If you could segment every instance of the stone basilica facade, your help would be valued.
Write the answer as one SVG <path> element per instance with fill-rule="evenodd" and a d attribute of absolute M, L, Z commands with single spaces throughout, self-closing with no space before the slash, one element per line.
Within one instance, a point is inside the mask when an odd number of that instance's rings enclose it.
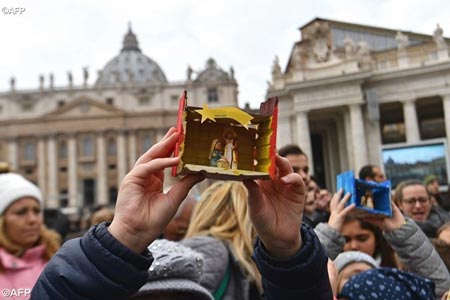
<path fill-rule="evenodd" d="M 85 205 L 109 204 L 115 201 L 118 185 L 139 156 L 164 135 L 168 128 L 176 125 L 179 98 L 184 89 L 188 91 L 189 105 L 200 106 L 205 103 L 212 107 L 219 105 L 237 106 L 237 85 L 232 67 L 228 73 L 221 69 L 213 59 L 208 59 L 204 69 L 195 72 L 188 66 L 186 80 L 181 82 L 169 82 L 163 71 L 157 63 L 142 53 L 136 37 L 130 28 L 124 38 L 121 52 L 109 61 L 99 73 L 95 84 L 87 85 L 89 73 L 84 69 L 84 84 L 74 85 L 71 73 L 67 73 L 68 81 L 67 86 L 54 86 L 52 74 L 46 86 L 44 76 L 39 77 L 39 88 L 32 90 L 19 90 L 15 88 L 15 79 L 11 78 L 10 91 L 0 92 L 0 161 L 8 162 L 12 170 L 20 173 L 39 185 L 43 192 L 47 208 L 68 207 L 79 207 Z"/>
<path fill-rule="evenodd" d="M 425 35 L 317 18 L 300 28 L 301 40 L 294 43 L 287 66 L 282 69 L 276 57 L 272 69 L 272 79 L 269 85 L 268 96 L 280 96 L 278 146 L 297 142 L 310 158 L 313 173 L 318 174 L 319 181 L 331 190 L 335 189 L 335 175 L 346 170 L 353 169 L 358 172 L 360 167 L 368 163 L 381 165 L 381 148 L 399 143 L 412 144 L 440 138 L 450 142 L 450 75 L 449 40 L 443 37 L 443 31 L 438 24 L 433 34 Z"/>

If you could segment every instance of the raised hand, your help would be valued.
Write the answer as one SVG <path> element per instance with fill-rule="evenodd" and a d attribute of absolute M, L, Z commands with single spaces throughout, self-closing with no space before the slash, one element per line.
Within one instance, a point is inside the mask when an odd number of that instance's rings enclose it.
<path fill-rule="evenodd" d="M 347 215 L 354 210 L 355 206 L 354 204 L 347 206 L 345 206 L 350 198 L 351 194 L 347 193 L 342 199 L 343 190 L 341 189 L 336 193 L 334 194 L 331 200 L 330 205 L 330 215 L 328 223 L 329 226 L 339 232 L 341 232 L 343 224 Z"/>
<path fill-rule="evenodd" d="M 193 185 L 205 178 L 200 175 L 189 175 L 174 184 L 167 194 L 163 193 L 164 168 L 175 166 L 179 163 L 179 158 L 170 158 L 179 136 L 175 128 L 171 128 L 163 138 L 139 158 L 133 168 L 124 178 L 119 190 L 115 212 L 115 216 L 109 228 L 110 233 L 127 247 L 139 253 L 145 250 L 149 244 L 162 233 Z"/>
<path fill-rule="evenodd" d="M 306 195 L 304 182 L 299 174 L 293 173 L 292 168 L 288 160 L 277 155 L 276 159 L 277 173 L 275 180 L 261 180 L 256 182 L 251 180 L 243 181 L 249 192 L 249 214 L 256 232 L 263 243 L 267 251 L 274 257 L 289 257 L 295 254 L 301 248 L 302 240 L 300 230 Z"/>
<path fill-rule="evenodd" d="M 391 204 L 392 210 L 392 217 L 385 217 L 381 218 L 373 217 L 366 218 L 366 221 L 375 225 L 379 227 L 382 231 L 386 232 L 390 232 L 400 227 L 405 223 L 405 219 L 400 210 L 392 200 Z"/>

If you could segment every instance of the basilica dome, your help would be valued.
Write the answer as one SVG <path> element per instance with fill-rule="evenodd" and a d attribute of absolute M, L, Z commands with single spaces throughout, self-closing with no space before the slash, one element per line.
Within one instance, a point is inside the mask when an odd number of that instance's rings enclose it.
<path fill-rule="evenodd" d="M 96 85 L 101 86 L 111 86 L 119 84 L 130 84 L 134 85 L 155 84 L 163 84 L 168 82 L 164 73 L 157 63 L 142 53 L 139 47 L 136 36 L 132 31 L 129 25 L 129 29 L 124 38 L 123 45 L 120 54 L 110 60 L 99 74 Z"/>

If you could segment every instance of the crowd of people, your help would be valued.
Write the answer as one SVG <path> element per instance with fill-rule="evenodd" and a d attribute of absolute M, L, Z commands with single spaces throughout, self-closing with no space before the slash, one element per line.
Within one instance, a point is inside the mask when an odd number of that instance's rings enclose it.
<path fill-rule="evenodd" d="M 297 145 L 289 145 L 281 148 L 276 158 L 276 177 L 270 180 L 216 181 L 203 191 L 198 200 L 190 192 L 191 188 L 205 178 L 202 174 L 184 176 L 164 192 L 164 169 L 178 165 L 179 159 L 171 156 L 179 136 L 177 129 L 171 128 L 163 138 L 139 158 L 120 186 L 114 212 L 106 207 L 98 207 L 89 219 L 86 232 L 68 233 L 68 222 L 62 217 L 44 226 L 42 194 L 37 186 L 20 175 L 7 171 L 0 175 L 0 286 L 16 293 L 12 299 L 185 299 L 213 300 L 332 299 L 446 299 L 450 284 L 450 218 L 448 200 L 440 194 L 437 178 L 430 173 L 423 181 L 409 180 L 398 184 L 392 196 L 392 217 L 382 217 L 356 214 L 355 204 L 349 204 L 350 194 L 340 190 L 333 193 L 320 187 L 316 178 L 310 174 L 308 157 Z M 380 183 L 387 180 L 379 167 L 369 164 L 360 170 L 358 179 Z"/>

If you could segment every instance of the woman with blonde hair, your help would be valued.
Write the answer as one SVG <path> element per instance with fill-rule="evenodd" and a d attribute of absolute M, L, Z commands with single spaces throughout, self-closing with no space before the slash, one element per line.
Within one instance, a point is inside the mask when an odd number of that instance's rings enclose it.
<path fill-rule="evenodd" d="M 42 196 L 38 187 L 20 175 L 13 173 L 0 174 L 0 287 L 12 291 L 22 291 L 13 299 L 28 299 L 32 288 L 47 263 L 60 247 L 60 238 L 57 233 L 46 228 L 43 222 L 42 206 L 43 202 Z"/>
<path fill-rule="evenodd" d="M 210 291 L 216 300 L 240 299 L 247 300 L 261 299 L 260 293 L 261 289 L 260 276 L 256 266 L 251 257 L 255 238 L 255 234 L 249 217 L 247 204 L 248 193 L 246 188 L 241 182 L 216 182 L 205 191 L 194 209 L 189 227 L 183 244 L 188 246 L 204 255 L 204 271 L 199 282 Z"/>

